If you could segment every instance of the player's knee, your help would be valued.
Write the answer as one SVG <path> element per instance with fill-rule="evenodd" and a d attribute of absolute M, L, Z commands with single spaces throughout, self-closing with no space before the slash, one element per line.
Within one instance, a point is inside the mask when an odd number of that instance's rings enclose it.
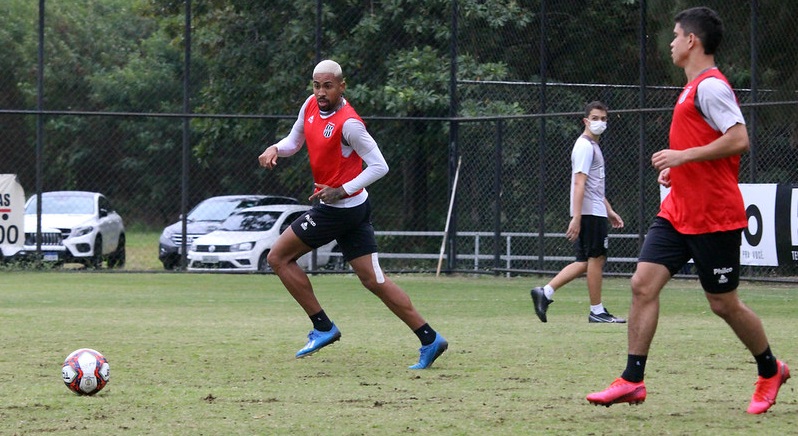
<path fill-rule="evenodd" d="M 631 287 L 633 298 L 642 299 L 649 299 L 656 295 L 656 291 L 648 280 L 644 280 L 639 274 L 633 274 L 631 281 Z"/>
<path fill-rule="evenodd" d="M 740 305 L 738 300 L 734 299 L 722 298 L 708 298 L 710 308 L 714 314 L 722 318 L 726 319 L 733 315 Z"/>
<path fill-rule="evenodd" d="M 276 270 L 285 264 L 284 257 L 280 255 L 279 251 L 275 250 L 270 250 L 267 255 L 266 259 L 268 263 L 272 269 Z"/>
<path fill-rule="evenodd" d="M 375 294 L 378 289 L 378 283 L 376 279 L 371 273 L 367 275 L 360 275 L 359 278 L 363 286 Z"/>

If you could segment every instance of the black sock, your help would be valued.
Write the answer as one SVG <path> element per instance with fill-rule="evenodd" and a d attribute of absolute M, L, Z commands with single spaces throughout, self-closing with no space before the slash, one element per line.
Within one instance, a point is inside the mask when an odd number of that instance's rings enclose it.
<path fill-rule="evenodd" d="M 315 330 L 326 332 L 331 330 L 333 326 L 332 322 L 327 316 L 323 310 L 309 317 L 312 322 Z"/>
<path fill-rule="evenodd" d="M 778 371 L 777 360 L 773 355 L 769 346 L 763 353 L 756 356 L 754 356 L 757 363 L 758 375 L 764 378 L 769 378 L 775 375 Z"/>
<path fill-rule="evenodd" d="M 426 323 L 418 329 L 413 332 L 417 335 L 421 342 L 422 346 L 426 346 L 434 342 L 437 334 L 429 325 Z"/>
<path fill-rule="evenodd" d="M 647 357 L 643 355 L 633 355 L 629 354 L 627 358 L 627 365 L 625 370 L 622 375 L 622 378 L 630 382 L 637 383 L 643 381 Z"/>

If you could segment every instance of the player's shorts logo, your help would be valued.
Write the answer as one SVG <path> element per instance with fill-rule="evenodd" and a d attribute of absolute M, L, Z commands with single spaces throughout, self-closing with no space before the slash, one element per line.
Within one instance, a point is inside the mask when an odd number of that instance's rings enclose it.
<path fill-rule="evenodd" d="M 713 275 L 718 276 L 718 284 L 724 284 L 728 283 L 729 279 L 728 279 L 727 275 L 734 271 L 734 267 L 723 267 L 719 268 L 713 268 Z"/>
<path fill-rule="evenodd" d="M 306 224 L 308 223 L 313 226 L 314 226 L 315 228 L 316 224 L 310 215 L 311 214 L 305 214 L 304 217 L 306 221 L 307 222 L 302 224 Z"/>

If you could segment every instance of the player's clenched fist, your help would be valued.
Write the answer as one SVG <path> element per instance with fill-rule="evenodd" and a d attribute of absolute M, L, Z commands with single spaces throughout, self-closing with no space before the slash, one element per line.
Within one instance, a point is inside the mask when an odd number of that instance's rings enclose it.
<path fill-rule="evenodd" d="M 260 166 L 270 169 L 276 166 L 277 160 L 277 148 L 274 146 L 269 146 L 258 158 Z"/>

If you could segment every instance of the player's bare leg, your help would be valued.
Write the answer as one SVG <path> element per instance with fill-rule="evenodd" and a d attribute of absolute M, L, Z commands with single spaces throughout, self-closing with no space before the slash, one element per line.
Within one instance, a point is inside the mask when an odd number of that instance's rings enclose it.
<path fill-rule="evenodd" d="M 631 282 L 632 292 L 632 304 L 630 308 L 628 324 L 628 356 L 647 356 L 658 324 L 659 308 L 659 296 L 662 289 L 670 279 L 670 273 L 666 267 L 656 264 L 644 262 L 639 262 Z M 619 403 L 639 404 L 646 400 L 646 388 L 643 380 L 627 380 L 619 376 L 607 389 L 589 394 L 586 399 L 592 404 L 608 406 Z"/>
<path fill-rule="evenodd" d="M 713 312 L 724 320 L 729 325 L 740 340 L 749 350 L 754 356 L 763 352 L 768 346 L 768 342 L 763 325 L 759 317 L 739 299 L 738 292 L 735 290 L 727 293 L 717 294 L 704 293 L 707 299 Z"/>
<path fill-rule="evenodd" d="M 587 264 L 587 284 L 591 308 L 588 318 L 588 321 L 592 323 L 626 323 L 625 319 L 613 315 L 603 306 L 602 301 L 603 270 L 606 260 L 606 256 L 601 256 L 597 257 L 589 257 Z"/>
<path fill-rule="evenodd" d="M 427 323 L 415 308 L 406 292 L 393 282 L 390 278 L 386 277 L 378 266 L 375 268 L 373 257 L 377 254 L 368 254 L 357 258 L 350 261 L 350 264 L 363 285 L 379 298 L 387 307 L 409 327 L 413 330 L 415 330 Z"/>
<path fill-rule="evenodd" d="M 408 367 L 412 369 L 427 369 L 442 353 L 448 349 L 448 343 L 444 337 L 433 330 L 415 308 L 406 292 L 384 275 L 379 265 L 377 253 L 373 253 L 350 260 L 350 264 L 360 279 L 362 284 L 374 294 L 420 338 L 422 346 L 419 350 L 420 356 L 417 363 Z"/>
<path fill-rule="evenodd" d="M 738 292 L 735 290 L 727 293 L 717 294 L 705 293 L 713 312 L 724 320 L 756 359 L 760 355 L 768 355 L 770 359 L 765 359 L 766 364 L 763 368 L 770 366 L 771 375 L 763 376 L 761 371 L 756 383 L 756 388 L 746 412 L 753 414 L 766 413 L 775 402 L 780 388 L 790 377 L 789 369 L 786 363 L 775 359 L 769 349 L 769 345 L 763 325 L 759 317 L 739 299 Z"/>
<path fill-rule="evenodd" d="M 294 234 L 293 230 L 289 227 L 280 236 L 268 254 L 267 260 L 274 271 L 291 295 L 299 304 L 314 323 L 314 327 L 308 335 L 308 341 L 296 354 L 296 358 L 302 358 L 310 355 L 340 339 L 341 334 L 337 327 L 326 317 L 318 300 L 315 295 L 312 285 L 306 273 L 297 263 L 296 259 L 312 249 L 305 244 Z"/>
<path fill-rule="evenodd" d="M 552 294 L 548 296 L 544 287 L 534 287 L 530 292 L 536 314 L 542 322 L 547 322 L 547 310 L 549 305 L 554 301 L 550 298 L 556 290 L 584 274 L 587 270 L 587 262 L 576 261 L 571 263 L 558 272 L 550 281 L 547 285 L 553 289 Z"/>
<path fill-rule="evenodd" d="M 648 355 L 649 349 L 658 325 L 659 307 L 659 296 L 662 289 L 671 277 L 670 273 L 667 268 L 662 265 L 644 262 L 639 262 L 631 281 L 632 295 L 632 302 L 630 307 L 628 325 L 628 353 L 636 355 Z"/>
<path fill-rule="evenodd" d="M 297 264 L 296 259 L 312 249 L 302 242 L 289 226 L 280 236 L 268 254 L 267 261 L 288 291 L 309 316 L 320 312 L 322 308 L 316 297 L 311 283 L 305 271 Z"/>
<path fill-rule="evenodd" d="M 589 258 L 587 264 L 586 277 L 590 303 L 592 305 L 597 305 L 602 303 L 601 295 L 603 280 L 603 268 L 605 264 L 606 258 L 604 255 L 599 257 L 593 257 Z"/>
<path fill-rule="evenodd" d="M 586 273 L 588 269 L 588 262 L 577 262 L 579 261 L 571 263 L 565 267 L 552 278 L 548 284 L 556 290 Z"/>

